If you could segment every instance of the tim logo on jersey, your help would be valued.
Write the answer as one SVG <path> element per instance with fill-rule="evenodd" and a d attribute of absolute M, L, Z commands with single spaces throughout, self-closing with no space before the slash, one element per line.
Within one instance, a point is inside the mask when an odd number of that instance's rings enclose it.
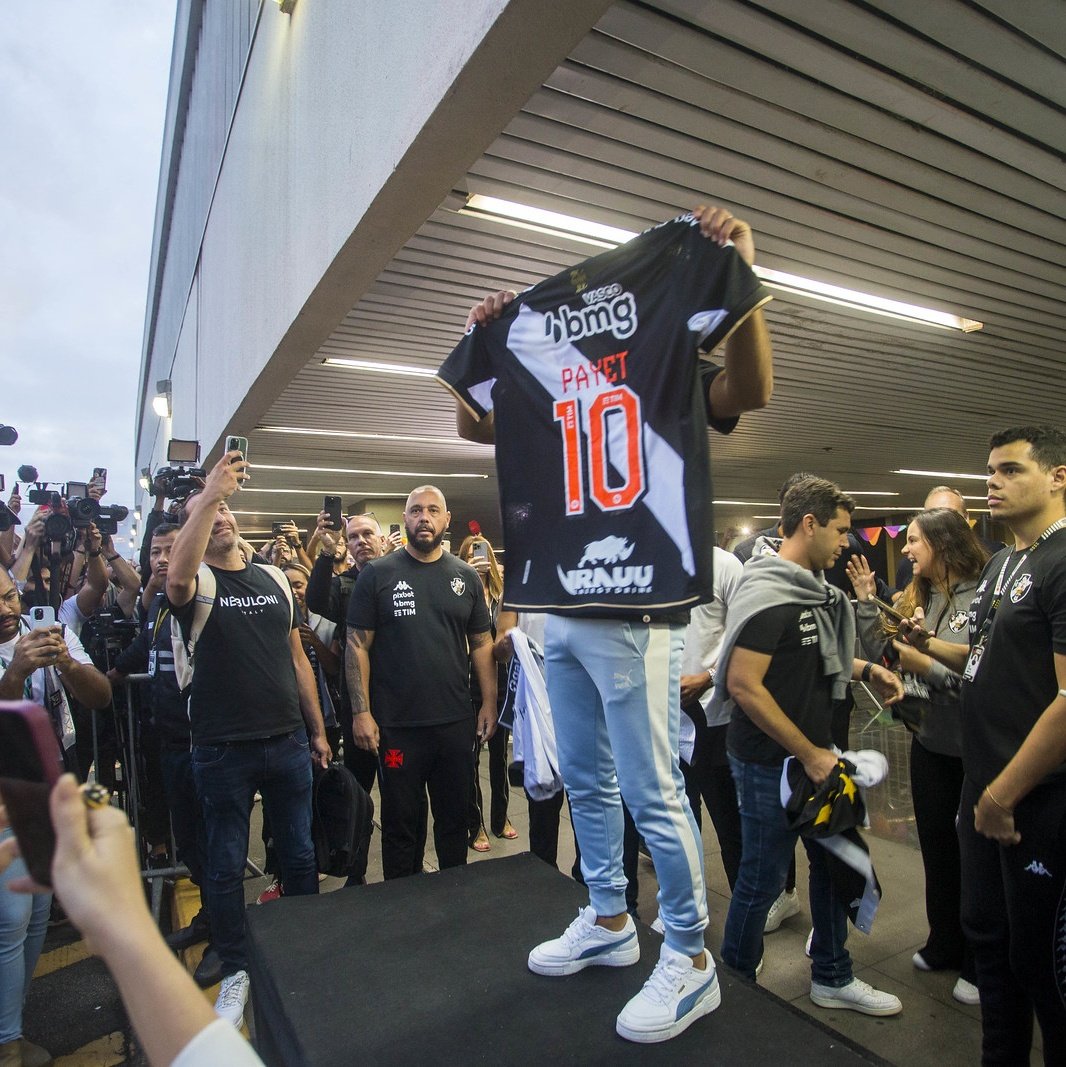
<path fill-rule="evenodd" d="M 636 546 L 625 538 L 610 535 L 602 539 L 587 544 L 576 569 L 565 572 L 557 566 L 557 573 L 561 584 L 570 596 L 585 596 L 595 594 L 626 594 L 651 592 L 654 569 L 652 565 L 643 566 L 627 565 L 626 561 L 632 556 Z"/>
<path fill-rule="evenodd" d="M 566 305 L 544 312 L 544 328 L 546 337 L 550 337 L 556 342 L 566 341 L 572 342 L 588 337 L 609 333 L 621 340 L 631 337 L 637 330 L 638 322 L 635 296 L 616 282 L 580 293 L 585 307 L 572 308 Z"/>

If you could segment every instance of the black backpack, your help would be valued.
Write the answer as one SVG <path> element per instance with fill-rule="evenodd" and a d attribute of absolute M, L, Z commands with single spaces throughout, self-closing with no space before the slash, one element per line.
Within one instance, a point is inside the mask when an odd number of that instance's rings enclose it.
<path fill-rule="evenodd" d="M 312 837 L 318 871 L 323 874 L 340 877 L 347 876 L 359 881 L 365 877 L 373 825 L 374 804 L 371 798 L 347 768 L 337 763 L 331 763 L 324 769 L 313 766 Z"/>

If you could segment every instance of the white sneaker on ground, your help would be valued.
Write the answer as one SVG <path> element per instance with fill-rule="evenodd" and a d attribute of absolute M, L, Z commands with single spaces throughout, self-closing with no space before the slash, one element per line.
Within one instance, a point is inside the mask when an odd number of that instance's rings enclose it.
<path fill-rule="evenodd" d="M 596 924 L 597 915 L 591 906 L 579 910 L 578 916 L 561 936 L 538 945 L 529 953 L 528 966 L 531 971 L 543 975 L 556 976 L 572 974 L 589 966 L 606 966 L 619 967 L 631 965 L 639 961 L 640 951 L 635 925 L 631 916 L 627 915 L 625 925 L 621 931 L 614 932 Z"/>
<path fill-rule="evenodd" d="M 764 927 L 764 935 L 776 931 L 787 918 L 799 914 L 800 906 L 797 889 L 790 891 L 783 890 L 773 903 L 767 915 Z"/>
<path fill-rule="evenodd" d="M 920 951 L 914 953 L 912 957 L 912 964 L 917 970 L 925 972 L 930 972 L 934 969 L 926 960 Z"/>
<path fill-rule="evenodd" d="M 957 1001 L 963 1004 L 976 1006 L 980 1004 L 980 999 L 978 987 L 973 983 L 960 977 L 955 984 L 952 993 L 953 998 Z"/>
<path fill-rule="evenodd" d="M 244 1009 L 249 997 L 249 976 L 247 971 L 241 970 L 222 978 L 220 989 L 215 1005 L 215 1012 L 221 1018 L 229 1022 L 236 1028 L 240 1029 L 244 1021 Z"/>
<path fill-rule="evenodd" d="M 661 935 L 665 935 L 665 929 L 660 915 L 658 913 L 650 925 L 650 929 Z"/>
<path fill-rule="evenodd" d="M 890 1016 L 900 1013 L 902 1009 L 901 1001 L 894 995 L 875 989 L 867 983 L 854 977 L 847 985 L 840 987 L 827 986 L 812 982 L 810 993 L 810 1000 L 820 1007 L 852 1010 L 872 1016 Z"/>
<path fill-rule="evenodd" d="M 721 1004 L 721 993 L 713 960 L 704 949 L 706 969 L 697 969 L 688 956 L 675 951 L 664 944 L 656 967 L 640 992 L 628 1002 L 616 1019 L 616 1033 L 628 1040 L 641 1043 L 654 1043 L 668 1040 L 678 1035 L 699 1018 L 714 1011 Z"/>

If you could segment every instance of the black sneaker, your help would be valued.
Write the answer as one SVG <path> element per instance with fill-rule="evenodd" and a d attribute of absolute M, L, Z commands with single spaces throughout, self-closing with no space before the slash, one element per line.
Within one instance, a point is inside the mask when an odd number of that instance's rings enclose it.
<path fill-rule="evenodd" d="M 212 945 L 208 945 L 200 962 L 193 973 L 194 982 L 201 988 L 208 988 L 220 982 L 222 977 L 222 961 Z"/>
<path fill-rule="evenodd" d="M 183 951 L 197 944 L 208 940 L 210 933 L 210 925 L 208 915 L 205 909 L 201 908 L 187 926 L 171 933 L 166 935 L 164 939 L 169 948 L 175 951 Z"/>

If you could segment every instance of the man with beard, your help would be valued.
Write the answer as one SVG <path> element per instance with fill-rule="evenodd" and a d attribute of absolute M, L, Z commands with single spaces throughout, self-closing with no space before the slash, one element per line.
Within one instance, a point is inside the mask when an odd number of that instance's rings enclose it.
<path fill-rule="evenodd" d="M 375 754 L 379 762 L 383 869 L 386 880 L 421 872 L 420 832 L 424 792 L 428 788 L 434 821 L 434 840 L 440 869 L 465 864 L 467 855 L 467 806 L 472 787 L 475 724 L 470 713 L 469 665 L 472 660 L 483 697 L 475 728 L 482 743 L 492 737 L 496 722 L 496 682 L 490 620 L 476 571 L 440 547 L 451 518 L 442 493 L 434 486 L 422 486 L 409 495 L 404 514 L 408 542 L 404 549 L 368 563 L 362 570 L 350 600 L 345 668 L 354 715 L 354 737 L 358 747 Z"/>
<path fill-rule="evenodd" d="M 210 470 L 203 489 L 186 502 L 181 531 L 173 544 L 166 582 L 167 599 L 187 644 L 195 620 L 198 591 L 210 572 L 216 586 L 211 610 L 194 647 L 195 665 L 189 696 L 192 770 L 206 830 L 204 897 L 211 918 L 212 942 L 222 960 L 222 982 L 215 1012 L 239 1028 L 249 991 L 242 878 L 247 854 L 249 822 L 254 793 L 259 790 L 273 830 L 279 871 L 288 896 L 318 893 L 318 880 L 311 834 L 311 759 L 325 766 L 331 756 L 320 711 L 315 680 L 302 645 L 285 577 L 271 568 L 246 561 L 240 550 L 237 524 L 226 502 L 247 475 L 241 452 L 231 450 Z"/>
<path fill-rule="evenodd" d="M 384 552 L 384 541 L 377 518 L 370 514 L 351 515 L 346 522 L 347 550 L 354 563 L 344 574 L 334 575 L 333 564 L 335 556 L 334 533 L 328 525 L 330 515 L 324 511 L 318 517 L 317 530 L 320 548 L 307 583 L 305 597 L 308 610 L 338 625 L 337 639 L 343 649 L 346 642 L 345 626 L 351 594 L 360 573 L 367 563 L 382 556 Z M 340 683 L 340 706 L 337 713 L 343 741 L 344 763 L 367 792 L 371 791 L 377 772 L 377 756 L 355 743 L 352 722 L 352 702 L 349 696 L 343 671 Z"/>

